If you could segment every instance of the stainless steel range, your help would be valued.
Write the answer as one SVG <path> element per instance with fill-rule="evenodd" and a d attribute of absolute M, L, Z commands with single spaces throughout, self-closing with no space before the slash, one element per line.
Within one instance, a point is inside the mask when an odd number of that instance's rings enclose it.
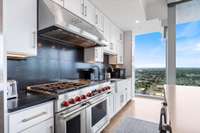
<path fill-rule="evenodd" d="M 56 121 L 55 122 L 56 126 L 55 128 L 57 133 L 95 133 L 99 132 L 109 123 L 108 108 L 109 108 L 108 103 L 108 95 L 111 91 L 110 82 L 99 83 L 95 83 L 95 84 L 89 81 L 85 80 L 75 80 L 77 81 L 57 82 L 53 83 L 36 85 L 27 87 L 28 90 L 47 94 L 54 95 L 58 98 L 57 99 L 55 103 L 55 117 Z"/>

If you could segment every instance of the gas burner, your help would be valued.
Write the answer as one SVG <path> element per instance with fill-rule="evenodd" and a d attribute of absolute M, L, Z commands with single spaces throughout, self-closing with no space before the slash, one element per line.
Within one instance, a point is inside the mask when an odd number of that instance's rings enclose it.
<path fill-rule="evenodd" d="M 27 90 L 31 91 L 40 92 L 42 91 L 43 92 L 53 93 L 58 94 L 63 93 L 76 89 L 85 87 L 89 85 L 90 83 L 89 81 L 79 80 L 81 81 L 73 82 L 60 82 L 50 83 L 37 85 L 29 86 L 28 85 Z"/>

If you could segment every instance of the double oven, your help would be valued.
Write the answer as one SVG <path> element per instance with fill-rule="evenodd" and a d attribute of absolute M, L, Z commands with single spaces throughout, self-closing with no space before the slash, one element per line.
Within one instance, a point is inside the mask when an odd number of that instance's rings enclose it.
<path fill-rule="evenodd" d="M 56 133 L 98 133 L 103 130 L 108 123 L 109 123 L 108 108 L 108 95 L 109 94 L 105 93 L 90 99 L 86 102 L 79 105 L 77 105 L 71 108 L 56 114 Z"/>

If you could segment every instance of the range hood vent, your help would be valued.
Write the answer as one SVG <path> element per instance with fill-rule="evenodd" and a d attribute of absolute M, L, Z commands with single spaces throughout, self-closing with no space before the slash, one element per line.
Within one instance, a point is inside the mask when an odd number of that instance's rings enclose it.
<path fill-rule="evenodd" d="M 77 16 L 72 13 L 58 4 L 50 0 L 39 0 L 39 28 L 38 34 L 43 37 L 44 37 L 65 43 L 86 48 L 89 47 L 101 46 L 105 46 L 101 41 L 101 40 L 105 40 L 101 32 L 93 25 L 88 23 L 88 22 Z"/>

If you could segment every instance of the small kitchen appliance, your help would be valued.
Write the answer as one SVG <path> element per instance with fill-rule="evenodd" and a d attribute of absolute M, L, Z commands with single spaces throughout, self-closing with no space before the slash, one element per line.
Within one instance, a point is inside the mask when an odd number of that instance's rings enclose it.
<path fill-rule="evenodd" d="M 7 99 L 16 98 L 18 97 L 17 88 L 17 81 L 13 80 L 8 80 L 7 87 Z"/>
<path fill-rule="evenodd" d="M 124 79 L 126 78 L 126 69 L 124 68 L 115 68 L 113 72 L 112 73 L 111 77 L 113 78 L 117 78 Z"/>

